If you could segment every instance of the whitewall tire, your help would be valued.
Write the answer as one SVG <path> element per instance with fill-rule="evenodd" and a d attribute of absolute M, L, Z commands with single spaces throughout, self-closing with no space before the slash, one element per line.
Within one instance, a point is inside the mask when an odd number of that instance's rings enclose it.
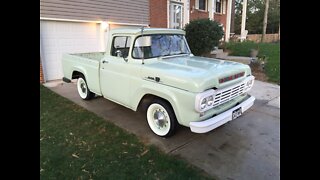
<path fill-rule="evenodd" d="M 156 100 L 152 102 L 149 106 L 147 110 L 146 117 L 147 115 L 147 121 L 151 130 L 157 135 L 163 137 L 168 137 L 174 134 L 176 129 L 177 123 L 175 115 L 173 110 L 171 106 L 167 102 L 160 99 L 156 99 Z"/>
<path fill-rule="evenodd" d="M 95 94 L 90 91 L 88 87 L 85 79 L 84 76 L 80 76 L 78 79 L 77 84 L 77 89 L 79 94 L 82 99 L 87 100 L 88 100 L 94 97 Z"/>

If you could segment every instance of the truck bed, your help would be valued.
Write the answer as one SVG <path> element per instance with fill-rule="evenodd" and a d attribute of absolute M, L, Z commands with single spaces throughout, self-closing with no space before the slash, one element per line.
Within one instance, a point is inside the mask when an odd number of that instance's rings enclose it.
<path fill-rule="evenodd" d="M 100 60 L 101 60 L 104 55 L 104 52 L 91 52 L 89 53 L 77 53 L 71 54 L 69 55 L 77 56 L 90 59 L 99 61 Z"/>
<path fill-rule="evenodd" d="M 89 89 L 93 92 L 99 95 L 101 94 L 100 90 L 99 79 L 99 71 L 100 61 L 104 56 L 104 52 L 90 52 L 88 53 L 82 53 L 64 54 L 62 57 L 63 73 L 65 78 L 69 79 L 73 79 L 73 74 L 75 73 L 79 73 L 83 74 L 86 79 Z"/>

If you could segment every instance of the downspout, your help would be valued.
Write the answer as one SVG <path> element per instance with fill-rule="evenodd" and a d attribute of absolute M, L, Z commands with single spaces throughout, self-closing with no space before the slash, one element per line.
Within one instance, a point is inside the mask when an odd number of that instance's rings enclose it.
<path fill-rule="evenodd" d="M 170 25 L 170 0 L 167 0 L 167 28 L 168 28 L 172 27 Z"/>

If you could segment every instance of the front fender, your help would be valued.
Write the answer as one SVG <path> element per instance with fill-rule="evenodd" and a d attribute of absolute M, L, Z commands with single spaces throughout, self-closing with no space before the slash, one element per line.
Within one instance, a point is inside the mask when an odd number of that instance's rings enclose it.
<path fill-rule="evenodd" d="M 189 112 L 194 111 L 194 106 L 195 96 L 193 93 L 176 88 L 156 83 L 148 83 L 144 84 L 133 94 L 131 104 L 132 109 L 136 111 L 140 102 L 144 95 L 148 94 L 160 97 L 168 101 L 171 105 L 175 113 L 177 120 L 179 124 L 186 125 L 185 119 L 186 119 L 183 115 L 184 112 L 189 111 Z"/>
<path fill-rule="evenodd" d="M 134 98 L 132 99 L 132 103 L 131 103 L 134 110 L 137 110 L 140 100 L 147 94 L 149 94 L 157 96 L 162 98 L 165 99 L 170 102 L 173 107 L 176 101 L 176 98 L 172 92 L 167 89 L 159 87 L 159 85 L 155 85 L 145 84 L 139 88 L 135 94 Z"/>

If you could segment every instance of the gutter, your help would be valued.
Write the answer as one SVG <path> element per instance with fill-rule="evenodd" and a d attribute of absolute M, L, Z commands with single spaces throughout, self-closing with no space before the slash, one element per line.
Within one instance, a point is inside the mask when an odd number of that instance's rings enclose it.
<path fill-rule="evenodd" d="M 103 21 L 96 21 L 84 20 L 70 19 L 66 19 L 54 18 L 50 18 L 40 17 L 40 20 L 46 20 L 57 21 L 61 21 L 76 22 L 87 22 L 96 23 L 100 23 Z"/>
<path fill-rule="evenodd" d="M 59 21 L 76 22 L 82 22 L 97 23 L 101 23 L 105 22 L 109 24 L 123 25 L 140 26 L 144 26 L 149 27 L 149 25 L 148 24 L 144 24 L 128 23 L 122 23 L 116 22 L 104 21 L 100 20 L 98 21 L 86 20 L 70 19 L 54 18 L 52 18 L 40 17 L 40 20 L 44 20 Z"/>

